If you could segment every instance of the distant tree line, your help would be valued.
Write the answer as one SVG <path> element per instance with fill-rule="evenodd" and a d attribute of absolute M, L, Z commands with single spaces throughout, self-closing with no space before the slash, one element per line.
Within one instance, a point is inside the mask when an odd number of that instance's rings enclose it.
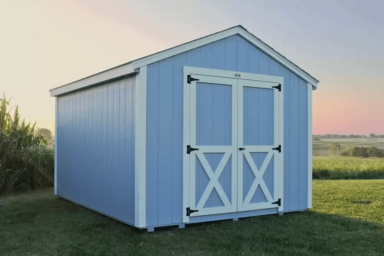
<path fill-rule="evenodd" d="M 328 138 L 384 138 L 384 134 L 376 134 L 372 133 L 368 135 L 362 135 L 348 134 L 350 135 L 344 134 L 332 134 L 316 135 L 312 135 L 313 139 Z"/>
<path fill-rule="evenodd" d="M 340 145 L 336 143 L 334 143 L 330 145 L 330 153 L 334 155 L 352 156 L 357 157 L 384 157 L 384 150 L 376 147 L 367 147 L 349 146 L 342 149 Z"/>

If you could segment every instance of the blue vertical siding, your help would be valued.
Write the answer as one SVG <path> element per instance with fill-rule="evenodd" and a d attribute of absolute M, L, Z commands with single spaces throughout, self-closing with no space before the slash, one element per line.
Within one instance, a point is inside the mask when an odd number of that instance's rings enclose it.
<path fill-rule="evenodd" d="M 147 226 L 158 226 L 182 223 L 182 190 L 183 146 L 182 128 L 183 118 L 182 112 L 183 106 L 183 73 L 182 66 L 189 66 L 263 74 L 284 77 L 284 202 L 284 211 L 291 211 L 304 210 L 307 206 L 307 132 L 307 83 L 240 36 L 235 35 L 152 64 L 148 65 L 147 84 L 147 150 L 146 159 L 147 169 L 146 182 Z M 191 222 L 264 214 L 276 213 L 276 209 L 270 209 L 261 211 L 233 214 L 206 216 L 191 218 Z M 265 175 L 267 184 L 273 179 L 267 171 Z M 266 140 L 264 136 L 262 140 Z"/>
<path fill-rule="evenodd" d="M 266 89 L 250 87 L 244 87 L 243 96 L 243 127 L 244 145 L 274 145 L 274 91 L 270 89 Z"/>
<path fill-rule="evenodd" d="M 201 83 L 197 83 L 196 94 L 197 109 L 196 110 L 196 145 L 206 145 L 210 146 L 227 145 L 232 145 L 232 87 L 228 85 L 221 85 Z"/>
<path fill-rule="evenodd" d="M 61 96 L 58 99 L 57 134 L 59 142 L 57 146 L 59 151 L 57 164 L 58 186 L 58 195 L 79 204 L 130 224 L 134 224 L 134 165 L 134 109 L 135 103 L 134 96 L 135 90 L 134 78 L 124 78 L 103 85 Z"/>
<path fill-rule="evenodd" d="M 159 122 L 158 129 L 159 136 L 158 141 L 159 148 L 158 155 L 159 153 L 158 165 L 162 167 L 158 169 L 159 174 L 158 179 L 158 198 L 172 198 L 172 185 L 173 181 L 172 179 L 173 155 L 169 153 L 172 152 L 173 144 L 172 135 L 173 131 L 173 98 L 174 100 L 173 91 L 173 79 L 169 79 L 173 76 L 173 59 L 171 58 L 160 62 L 158 75 L 159 79 L 159 85 L 163 84 L 167 84 L 170 86 L 159 86 L 158 107 L 159 110 L 158 117 L 161 122 Z M 158 208 L 158 220 L 162 223 L 172 223 L 172 214 L 169 214 L 169 209 L 172 209 L 172 200 L 164 200 L 161 207 Z M 162 136 L 164 134 L 168 134 L 172 136 Z"/>

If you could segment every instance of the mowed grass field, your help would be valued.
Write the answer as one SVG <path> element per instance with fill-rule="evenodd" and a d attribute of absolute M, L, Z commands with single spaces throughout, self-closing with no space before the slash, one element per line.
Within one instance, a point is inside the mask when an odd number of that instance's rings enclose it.
<path fill-rule="evenodd" d="M 236 222 L 225 221 L 186 226 L 186 229 L 170 228 L 157 229 L 153 234 L 135 229 L 53 196 L 53 189 L 29 193 L 0 199 L 0 255 L 232 255 L 384 255 L 384 180 L 316 180 L 313 185 L 313 208 L 306 212 L 248 218 Z"/>
<path fill-rule="evenodd" d="M 339 144 L 341 149 L 343 149 L 348 146 L 367 146 L 378 147 L 376 148 L 384 149 L 384 139 L 382 138 L 359 138 L 347 139 L 343 139 L 337 138 L 339 139 L 327 139 L 313 140 L 313 155 L 316 156 L 327 156 L 331 155 L 329 151 L 330 146 L 333 142 Z"/>
<path fill-rule="evenodd" d="M 379 148 L 384 149 L 384 139 L 378 139 L 321 139 L 320 141 L 316 140 L 313 141 L 313 178 L 316 179 L 384 179 L 384 158 L 369 158 L 349 157 L 330 155 L 329 148 L 332 143 L 337 143 L 341 145 L 340 148 L 343 149 L 348 146 L 373 146 Z"/>
<path fill-rule="evenodd" d="M 354 157 L 332 156 L 313 156 L 313 178 L 316 179 L 384 179 L 384 158 L 362 158 Z"/>

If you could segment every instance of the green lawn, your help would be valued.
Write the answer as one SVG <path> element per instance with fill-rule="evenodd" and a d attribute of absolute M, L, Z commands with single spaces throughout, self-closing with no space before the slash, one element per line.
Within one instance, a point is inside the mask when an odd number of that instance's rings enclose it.
<path fill-rule="evenodd" d="M 384 179 L 384 158 L 362 158 L 354 157 L 332 156 L 320 157 L 322 156 L 314 156 L 313 159 L 313 178 L 316 179 Z"/>
<path fill-rule="evenodd" d="M 153 233 L 146 233 L 117 222 L 55 197 L 51 189 L 0 199 L 0 255 L 232 255 L 384 255 L 384 180 L 354 180 L 350 181 L 314 181 L 313 209 L 307 212 L 249 218 L 237 222 L 227 221 L 187 226 L 184 230 L 173 228 L 158 229 Z"/>

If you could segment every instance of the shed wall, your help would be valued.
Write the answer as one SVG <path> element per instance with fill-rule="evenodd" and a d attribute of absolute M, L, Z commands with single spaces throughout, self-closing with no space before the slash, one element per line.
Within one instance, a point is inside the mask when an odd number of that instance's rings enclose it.
<path fill-rule="evenodd" d="M 127 223 L 134 224 L 135 164 L 135 138 L 134 122 L 135 104 L 135 77 L 130 77 L 117 80 L 103 84 L 99 86 L 58 97 L 57 106 L 57 129 L 56 133 L 57 139 L 57 190 L 59 196 Z"/>
<path fill-rule="evenodd" d="M 184 151 L 183 146 L 183 66 L 199 67 L 252 73 L 284 77 L 284 212 L 303 210 L 307 208 L 308 182 L 307 156 L 308 146 L 308 87 L 306 82 L 247 41 L 238 34 L 230 37 L 160 61 L 152 64 L 148 65 L 147 86 L 147 121 L 146 188 L 147 226 L 156 226 L 178 224 L 182 222 L 182 200 L 183 190 L 182 185 L 183 155 Z M 222 218 L 244 217 L 260 214 L 257 212 L 196 217 L 191 218 L 191 222 L 209 220 L 216 220 Z M 275 209 L 259 211 L 263 214 L 277 213 Z"/>

